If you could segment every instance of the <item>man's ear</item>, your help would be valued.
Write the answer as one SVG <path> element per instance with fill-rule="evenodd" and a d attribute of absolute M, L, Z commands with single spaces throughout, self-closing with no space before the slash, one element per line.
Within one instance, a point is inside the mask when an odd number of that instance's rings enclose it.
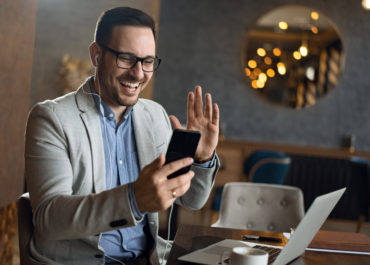
<path fill-rule="evenodd" d="M 90 58 L 92 63 L 94 67 L 97 67 L 98 65 L 98 61 L 100 54 L 101 50 L 99 46 L 96 42 L 94 42 L 90 44 L 89 48 Z"/>

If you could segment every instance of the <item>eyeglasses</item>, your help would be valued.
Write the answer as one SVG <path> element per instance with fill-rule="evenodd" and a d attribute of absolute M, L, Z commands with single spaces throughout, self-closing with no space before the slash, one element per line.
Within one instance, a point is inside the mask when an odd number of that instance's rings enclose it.
<path fill-rule="evenodd" d="M 160 65 L 161 59 L 160 58 L 156 56 L 154 57 L 150 56 L 146 57 L 138 57 L 131 53 L 127 52 L 120 52 L 110 48 L 104 45 L 99 44 L 102 48 L 110 52 L 116 56 L 116 61 L 117 67 L 124 69 L 131 69 L 135 67 L 138 62 L 141 62 L 143 72 L 152 72 L 158 69 L 159 65 Z"/>

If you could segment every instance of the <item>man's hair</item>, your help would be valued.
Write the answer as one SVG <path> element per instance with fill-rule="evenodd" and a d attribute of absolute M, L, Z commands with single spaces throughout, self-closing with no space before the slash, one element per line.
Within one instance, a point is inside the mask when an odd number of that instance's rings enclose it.
<path fill-rule="evenodd" d="M 140 10 L 128 7 L 115 7 L 117 8 L 110 9 L 102 13 L 97 22 L 95 33 L 95 40 L 98 44 L 107 45 L 111 38 L 112 33 L 114 26 L 121 26 L 119 25 L 128 26 L 136 26 L 147 27 L 151 29 L 153 33 L 154 38 L 156 38 L 155 22 L 151 16 Z"/>

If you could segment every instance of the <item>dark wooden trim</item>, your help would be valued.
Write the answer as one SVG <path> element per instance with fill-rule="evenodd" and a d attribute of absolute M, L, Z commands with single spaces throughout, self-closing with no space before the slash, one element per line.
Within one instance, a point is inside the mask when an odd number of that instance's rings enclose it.
<path fill-rule="evenodd" d="M 1 86 L 0 93 L 1 102 L 0 113 L 0 183 L 0 207 L 7 205 L 18 198 L 23 193 L 24 179 L 24 134 L 27 116 L 29 109 L 29 103 L 35 35 L 35 28 L 37 8 L 37 0 L 4 0 L 0 2 L 0 31 L 2 50 L 1 54 L 0 73 L 0 82 Z"/>
<path fill-rule="evenodd" d="M 352 156 L 358 156 L 370 159 L 370 152 L 356 151 L 351 153 L 348 148 L 329 148 L 306 146 L 291 145 L 285 144 L 280 144 L 265 142 L 257 142 L 237 140 L 226 140 L 218 142 L 220 148 L 226 147 L 238 149 L 242 149 L 245 156 L 246 156 L 254 150 L 258 149 L 262 149 L 273 150 L 281 151 L 293 154 L 301 155 L 322 156 L 332 158 L 342 158 L 344 159 L 349 158 Z"/>

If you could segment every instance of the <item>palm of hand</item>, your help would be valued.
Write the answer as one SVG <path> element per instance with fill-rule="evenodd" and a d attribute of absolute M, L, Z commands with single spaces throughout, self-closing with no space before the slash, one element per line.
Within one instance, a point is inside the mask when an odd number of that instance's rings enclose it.
<path fill-rule="evenodd" d="M 218 124 L 214 124 L 204 117 L 199 117 L 194 120 L 188 120 L 186 128 L 187 130 L 198 131 L 202 134 L 197 148 L 195 160 L 200 161 L 204 160 L 208 160 L 213 154 L 218 142 L 218 138 L 219 132 Z"/>
<path fill-rule="evenodd" d="M 219 130 L 219 112 L 218 105 L 214 103 L 212 105 L 212 99 L 210 94 L 208 93 L 205 94 L 205 106 L 203 106 L 202 95 L 202 91 L 200 85 L 195 88 L 195 92 L 190 92 L 188 96 L 187 113 L 187 122 L 186 129 L 188 130 L 199 131 L 201 134 L 201 138 L 194 158 L 198 161 L 205 161 L 210 160 L 214 152 L 218 142 Z M 172 115 L 170 116 L 171 122 L 174 128 L 181 128 L 181 125 L 179 121 L 175 116 Z"/>

